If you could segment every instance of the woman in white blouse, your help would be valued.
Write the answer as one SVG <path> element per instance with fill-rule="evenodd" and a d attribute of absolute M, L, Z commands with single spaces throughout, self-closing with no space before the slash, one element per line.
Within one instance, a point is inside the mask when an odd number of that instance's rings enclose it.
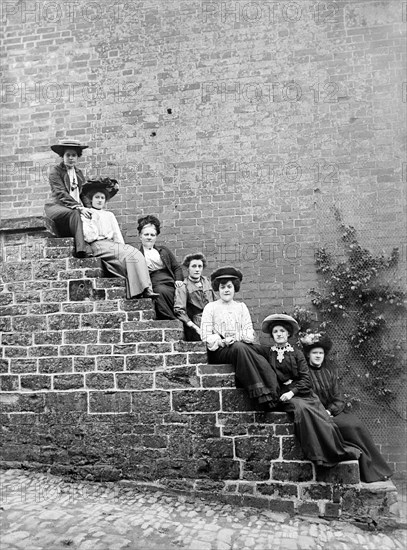
<path fill-rule="evenodd" d="M 276 374 L 270 365 L 266 356 L 267 348 L 254 343 L 254 332 L 250 314 L 246 305 L 242 302 L 234 302 L 234 294 L 240 290 L 240 284 L 243 277 L 241 272 L 233 267 L 229 266 L 217 270 L 210 275 L 213 289 L 219 292 L 219 299 L 206 305 L 203 311 L 201 326 L 202 339 L 207 345 L 209 362 L 217 364 L 232 363 L 235 368 L 236 386 L 245 388 L 249 396 L 263 408 L 267 410 L 273 409 L 278 402 L 278 384 Z"/>
<path fill-rule="evenodd" d="M 82 221 L 85 240 L 90 244 L 94 256 L 101 259 L 105 268 L 111 275 L 126 279 L 126 295 L 128 299 L 135 298 L 154 298 L 159 295 L 153 292 L 148 269 L 143 255 L 133 246 L 125 244 L 121 231 L 115 216 L 112 212 L 105 210 L 106 202 L 118 192 L 118 185 L 116 180 L 107 178 L 99 180 L 87 181 L 82 187 L 82 201 L 90 206 L 91 219 L 83 217 Z"/>

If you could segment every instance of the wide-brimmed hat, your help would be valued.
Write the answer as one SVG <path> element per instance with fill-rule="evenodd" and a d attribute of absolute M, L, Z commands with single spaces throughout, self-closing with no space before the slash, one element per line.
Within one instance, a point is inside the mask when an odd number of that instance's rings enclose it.
<path fill-rule="evenodd" d="M 300 341 L 303 349 L 305 353 L 309 353 L 312 349 L 316 347 L 321 347 L 327 354 L 332 347 L 332 341 L 328 336 L 323 333 L 308 333 L 300 336 Z"/>
<path fill-rule="evenodd" d="M 58 154 L 59 156 L 63 156 L 66 149 L 76 149 L 81 156 L 83 150 L 90 147 L 86 145 L 82 145 L 79 141 L 75 140 L 60 140 L 58 144 L 51 145 L 51 150 Z"/>
<path fill-rule="evenodd" d="M 81 196 L 85 197 L 92 193 L 99 191 L 103 191 L 106 195 L 106 199 L 108 200 L 115 196 L 119 189 L 119 185 L 117 180 L 108 178 L 102 178 L 93 180 L 88 180 L 83 184 Z"/>
<path fill-rule="evenodd" d="M 226 280 L 237 279 L 242 281 L 243 277 L 241 271 L 237 269 L 232 266 L 224 266 L 226 267 L 219 268 L 211 273 L 210 277 L 212 284 L 216 280 Z"/>
<path fill-rule="evenodd" d="M 297 322 L 294 318 L 289 315 L 285 314 L 271 314 L 265 318 L 262 322 L 262 332 L 270 334 L 273 326 L 280 325 L 284 326 L 286 325 L 291 328 L 291 335 L 299 331 L 299 326 Z"/>

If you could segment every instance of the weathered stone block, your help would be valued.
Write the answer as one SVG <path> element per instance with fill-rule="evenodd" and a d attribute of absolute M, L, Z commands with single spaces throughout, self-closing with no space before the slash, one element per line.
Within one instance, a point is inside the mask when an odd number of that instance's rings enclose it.
<path fill-rule="evenodd" d="M 97 301 L 93 303 L 95 313 L 96 312 L 118 312 L 118 301 L 116 300 L 104 300 L 100 301 Z"/>
<path fill-rule="evenodd" d="M 123 323 L 123 331 L 137 331 L 152 330 L 170 328 L 178 328 L 182 325 L 179 321 L 175 320 L 147 320 L 145 321 L 132 321 Z"/>
<path fill-rule="evenodd" d="M 96 362 L 94 357 L 74 357 L 73 360 L 74 371 L 77 372 L 85 372 L 94 371 L 96 367 Z"/>
<path fill-rule="evenodd" d="M 131 393 L 127 392 L 89 392 L 89 405 L 91 413 L 108 412 L 122 413 L 125 412 L 131 412 Z"/>
<path fill-rule="evenodd" d="M 186 353 L 182 354 L 178 353 L 177 354 L 173 354 L 165 356 L 165 363 L 167 367 L 182 365 L 188 364 L 187 363 L 187 359 L 188 357 Z"/>
<path fill-rule="evenodd" d="M 64 344 L 93 344 L 97 343 L 98 339 L 98 330 L 81 330 L 69 331 L 69 330 L 64 333 L 64 339 L 65 337 Z"/>
<path fill-rule="evenodd" d="M 0 294 L 0 306 L 5 306 L 13 303 L 13 293 L 9 293 L 5 292 Z"/>
<path fill-rule="evenodd" d="M 24 347 L 20 347 L 14 346 L 12 347 L 5 347 L 4 350 L 4 354 L 5 358 L 16 357 L 27 357 L 28 353 L 28 348 Z"/>
<path fill-rule="evenodd" d="M 219 392 L 211 390 L 194 390 L 176 391 L 173 391 L 173 407 L 175 411 L 183 412 L 200 411 L 200 412 L 219 411 L 220 407 L 220 397 Z"/>
<path fill-rule="evenodd" d="M 8 373 L 9 371 L 9 361 L 6 359 L 0 359 L 0 373 L 3 374 Z"/>
<path fill-rule="evenodd" d="M 133 344 L 117 344 L 113 345 L 113 354 L 116 355 L 133 355 L 137 354 L 137 345 Z"/>
<path fill-rule="evenodd" d="M 123 299 L 119 301 L 119 310 L 127 312 L 134 311 L 140 311 L 153 310 L 153 305 L 151 299 L 137 299 L 127 300 Z"/>
<path fill-rule="evenodd" d="M 44 280 L 58 280 L 58 271 L 65 271 L 67 265 L 65 260 L 44 260 L 42 261 L 35 262 L 32 268 L 33 275 L 29 279 Z"/>
<path fill-rule="evenodd" d="M 341 514 L 341 506 L 338 504 L 332 503 L 326 502 L 328 503 L 325 503 L 324 511 L 324 515 L 325 517 L 334 518 L 339 518 Z"/>
<path fill-rule="evenodd" d="M 189 388 L 193 387 L 198 388 L 200 387 L 200 381 L 196 374 L 196 368 L 191 366 L 186 367 L 177 367 L 163 371 L 158 371 L 156 374 L 156 386 L 158 389 L 183 388 Z"/>
<path fill-rule="evenodd" d="M 37 359 L 11 359 L 10 364 L 10 373 L 33 373 L 37 372 Z"/>
<path fill-rule="evenodd" d="M 40 373 L 49 373 L 72 372 L 72 358 L 69 357 L 63 358 L 52 357 L 54 358 L 39 358 L 38 363 L 38 368 Z"/>
<path fill-rule="evenodd" d="M 303 502 L 298 505 L 298 509 L 297 510 L 300 515 L 318 516 L 319 514 L 319 509 L 318 505 L 314 502 Z"/>
<path fill-rule="evenodd" d="M 184 330 L 181 328 L 177 330 L 174 330 L 166 329 L 163 331 L 164 335 L 164 341 L 169 342 L 175 342 L 181 340 L 184 336 Z"/>
<path fill-rule="evenodd" d="M 282 446 L 282 456 L 283 460 L 303 460 L 305 459 L 303 451 L 296 437 L 294 436 L 290 436 L 281 438 Z"/>
<path fill-rule="evenodd" d="M 229 389 L 224 388 L 221 390 L 222 394 L 222 411 L 227 412 L 244 411 L 244 412 L 256 410 L 255 404 L 251 402 L 244 390 Z"/>
<path fill-rule="evenodd" d="M 195 352 L 191 352 L 189 353 L 188 354 L 188 362 L 189 364 L 193 364 L 206 363 L 207 361 L 207 356 L 206 352 L 201 353 Z"/>
<path fill-rule="evenodd" d="M 332 468 L 325 468 L 316 466 L 316 481 L 337 484 L 355 484 L 360 482 L 358 461 L 349 461 L 340 463 Z"/>
<path fill-rule="evenodd" d="M 125 357 L 105 356 L 97 356 L 96 359 L 97 371 L 123 371 L 124 369 Z"/>
<path fill-rule="evenodd" d="M 18 376 L 14 375 L 4 374 L 5 375 L 0 375 L 0 391 L 6 391 L 4 392 L 14 391 L 18 391 L 19 387 L 19 385 Z"/>
<path fill-rule="evenodd" d="M 47 329 L 46 316 L 25 316 L 21 317 L 17 316 L 12 319 L 12 326 L 14 331 L 19 332 L 31 332 L 42 331 Z"/>
<path fill-rule="evenodd" d="M 22 390 L 26 390 L 35 391 L 42 390 L 46 389 L 47 390 L 51 389 L 51 377 L 46 375 L 40 375 L 37 374 L 33 375 L 21 375 L 21 386 Z"/>
<path fill-rule="evenodd" d="M 163 342 L 163 330 L 146 330 L 141 332 L 133 331 L 127 331 L 123 332 L 123 342 L 126 343 L 149 342 Z"/>
<path fill-rule="evenodd" d="M 99 289 L 95 291 L 92 280 L 80 279 L 82 280 L 70 280 L 68 284 L 68 292 L 69 300 L 74 302 L 78 301 L 97 300 L 104 300 L 106 296 L 105 290 Z"/>
<path fill-rule="evenodd" d="M 55 414 L 62 418 L 68 413 L 69 414 L 73 412 L 87 412 L 88 408 L 87 399 L 87 392 L 53 392 L 44 394 L 46 407 L 51 414 Z"/>
<path fill-rule="evenodd" d="M 99 343 L 119 343 L 121 340 L 121 332 L 120 330 L 116 330 L 110 329 L 112 330 L 100 330 L 99 333 Z"/>
<path fill-rule="evenodd" d="M 164 357 L 159 355 L 147 355 L 143 356 L 126 356 L 126 370 L 133 371 L 152 371 L 156 370 L 164 365 Z"/>
<path fill-rule="evenodd" d="M 235 385 L 234 375 L 216 376 L 213 375 L 209 376 L 202 376 L 202 386 L 205 388 L 217 388 L 230 387 L 234 387 Z"/>
<path fill-rule="evenodd" d="M 19 304 L 20 303 L 27 303 L 40 302 L 41 300 L 41 296 L 39 291 L 32 291 L 28 292 L 16 292 L 14 293 L 14 297 L 15 303 Z"/>
<path fill-rule="evenodd" d="M 80 315 L 72 313 L 66 313 L 64 314 L 60 314 L 50 315 L 48 318 L 48 325 L 50 330 L 66 330 L 79 329 L 80 325 Z"/>
<path fill-rule="evenodd" d="M 152 373 L 129 373 L 120 373 L 116 375 L 117 381 L 117 385 L 118 389 L 139 390 L 152 389 L 154 384 L 154 378 Z"/>
<path fill-rule="evenodd" d="M 275 435 L 283 436 L 288 435 L 294 435 L 294 425 L 295 424 L 292 423 L 288 424 L 279 424 L 275 425 Z"/>
<path fill-rule="evenodd" d="M 169 393 L 162 391 L 154 391 L 150 392 L 132 392 L 132 412 L 154 411 L 159 414 L 166 413 L 171 410 L 170 401 L 170 397 Z"/>
<path fill-rule="evenodd" d="M 29 309 L 28 313 L 32 315 L 45 315 L 53 313 L 58 313 L 61 309 L 61 305 L 58 303 L 42 303 L 38 304 L 34 304 L 29 306 Z"/>
<path fill-rule="evenodd" d="M 88 327 L 93 328 L 106 329 L 111 328 L 116 329 L 120 327 L 120 323 L 127 320 L 125 313 L 98 313 L 94 314 L 82 314 L 82 325 L 84 328 Z"/>
<path fill-rule="evenodd" d="M 54 345 L 58 345 L 62 343 L 62 331 L 56 331 L 54 332 L 36 332 L 34 335 L 34 343 L 37 345 L 42 345 L 47 344 Z"/>
<path fill-rule="evenodd" d="M 299 486 L 295 484 L 283 483 L 257 483 L 256 488 L 257 492 L 262 495 L 270 496 L 274 498 L 289 498 L 293 497 L 297 499 Z"/>
<path fill-rule="evenodd" d="M 206 457 L 208 456 L 212 458 L 234 458 L 233 441 L 230 439 L 213 438 L 209 438 L 203 439 L 199 437 L 193 437 L 193 453 L 196 458 Z"/>
<path fill-rule="evenodd" d="M 313 471 L 311 463 L 291 462 L 274 462 L 272 465 L 272 480 L 283 481 L 296 482 L 311 481 L 313 478 Z"/>
<path fill-rule="evenodd" d="M 235 437 L 235 447 L 236 457 L 246 460 L 275 460 L 279 458 L 280 454 L 280 442 L 279 438 L 273 437 L 261 437 L 252 436 L 248 437 Z"/>
<path fill-rule="evenodd" d="M 8 316 L 26 315 L 28 312 L 28 307 L 27 305 L 23 305 L 19 304 L 21 305 L 12 305 L 4 306 L 0 307 L 0 315 L 5 317 Z"/>
<path fill-rule="evenodd" d="M 82 374 L 69 374 L 65 375 L 54 375 L 54 390 L 63 390 L 84 389 L 84 378 Z"/>
<path fill-rule="evenodd" d="M 223 427 L 222 430 L 223 435 L 227 436 L 246 435 L 248 434 L 248 425 L 254 422 L 254 413 L 238 413 L 226 414 L 221 412 L 218 416 L 218 420 L 219 424 Z"/>
<path fill-rule="evenodd" d="M 68 294 L 66 289 L 52 289 L 50 290 L 44 290 L 42 293 L 42 298 L 43 302 L 59 303 L 68 301 Z"/>
<path fill-rule="evenodd" d="M 300 495 L 302 500 L 319 500 L 323 499 L 328 500 L 332 500 L 332 485 L 312 484 L 309 485 L 300 487 Z"/>
<path fill-rule="evenodd" d="M 35 346 L 31 348 L 30 347 L 29 354 L 31 357 L 39 357 L 54 356 L 58 356 L 58 349 L 60 349 L 56 346 Z"/>
<path fill-rule="evenodd" d="M 204 343 L 202 342 L 194 342 L 180 341 L 174 344 L 174 351 L 185 352 L 206 352 L 206 347 Z"/>
<path fill-rule="evenodd" d="M 20 262 L 16 263 L 8 263 L 2 267 L 2 277 L 4 282 L 8 282 L 23 281 L 32 280 L 32 266 L 31 262 Z"/>
<path fill-rule="evenodd" d="M 85 346 L 73 345 L 64 345 L 59 347 L 59 352 L 61 356 L 76 356 L 85 355 Z"/>
<path fill-rule="evenodd" d="M 114 389 L 114 377 L 113 373 L 92 373 L 90 374 L 86 374 L 86 378 L 85 382 L 87 388 L 96 389 Z"/>
<path fill-rule="evenodd" d="M 11 319 L 10 317 L 1 317 L 0 315 L 0 331 L 8 332 L 12 330 L 12 326 Z"/>
<path fill-rule="evenodd" d="M 220 428 L 216 424 L 216 415 L 212 413 L 210 414 L 191 414 L 188 416 L 189 420 L 189 425 L 192 432 L 198 434 L 202 438 L 216 438 L 220 437 Z"/>
<path fill-rule="evenodd" d="M 172 351 L 171 346 L 173 346 L 169 343 L 138 343 L 137 346 L 138 353 L 154 354 L 165 353 L 169 353 Z"/>
<path fill-rule="evenodd" d="M 62 311 L 65 313 L 89 313 L 93 312 L 95 304 L 92 302 L 84 302 L 82 303 L 66 303 L 62 304 Z"/>

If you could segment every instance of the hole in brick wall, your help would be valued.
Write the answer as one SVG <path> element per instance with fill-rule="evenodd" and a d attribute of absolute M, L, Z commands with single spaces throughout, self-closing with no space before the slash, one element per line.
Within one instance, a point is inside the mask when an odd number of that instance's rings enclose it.
<path fill-rule="evenodd" d="M 155 137 L 156 136 L 156 132 L 152 132 L 150 135 L 152 136 L 150 137 Z"/>
<path fill-rule="evenodd" d="M 172 109 L 170 108 L 168 108 L 167 111 L 168 114 L 172 114 Z"/>

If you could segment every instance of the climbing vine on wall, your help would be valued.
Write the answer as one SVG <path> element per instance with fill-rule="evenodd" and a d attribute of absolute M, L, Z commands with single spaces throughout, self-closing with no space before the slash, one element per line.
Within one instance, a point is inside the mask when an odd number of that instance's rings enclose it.
<path fill-rule="evenodd" d="M 374 254 L 360 245 L 355 228 L 344 224 L 339 210 L 334 208 L 334 214 L 340 230 L 340 239 L 343 245 L 340 257 L 322 248 L 317 249 L 315 258 L 317 271 L 321 276 L 321 288 L 310 290 L 311 301 L 319 313 L 323 321 L 319 328 L 326 329 L 334 337 L 342 333 L 346 338 L 348 349 L 348 362 L 356 362 L 361 368 L 361 383 L 378 401 L 390 403 L 395 397 L 394 387 L 399 375 L 403 372 L 402 361 L 402 342 L 396 338 L 392 328 L 405 306 L 406 293 L 393 282 L 389 282 L 389 275 L 397 265 L 399 260 L 399 252 L 397 248 L 393 249 L 389 256 Z M 294 315 L 299 321 L 302 331 L 310 330 L 312 323 L 312 314 L 303 308 L 296 308 Z"/>

